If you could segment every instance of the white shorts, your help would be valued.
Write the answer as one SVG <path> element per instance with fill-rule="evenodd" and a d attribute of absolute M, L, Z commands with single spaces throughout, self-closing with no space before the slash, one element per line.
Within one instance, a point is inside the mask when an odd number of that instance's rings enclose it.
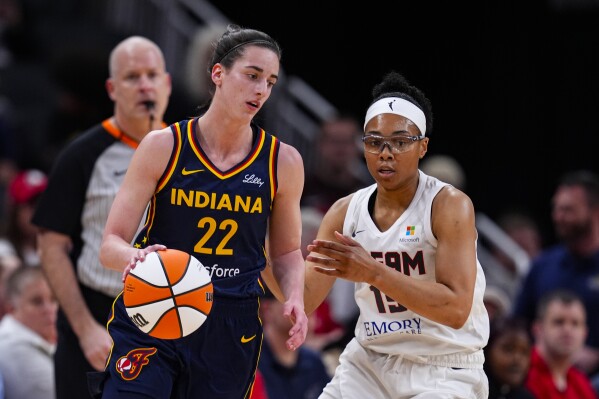
<path fill-rule="evenodd" d="M 325 388 L 319 399 L 401 399 L 405 398 L 432 399 L 488 399 L 488 382 L 485 372 L 479 368 L 463 368 L 459 369 L 418 363 L 396 355 L 385 355 L 366 349 L 353 339 L 346 347 L 340 358 L 340 362 L 332 379 Z"/>

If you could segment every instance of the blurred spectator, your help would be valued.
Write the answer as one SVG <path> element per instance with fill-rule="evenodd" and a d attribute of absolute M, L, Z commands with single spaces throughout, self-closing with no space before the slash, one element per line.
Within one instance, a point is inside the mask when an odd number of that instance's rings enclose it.
<path fill-rule="evenodd" d="M 35 209 L 38 200 L 40 196 L 46 188 L 48 183 L 47 177 L 44 172 L 34 169 L 30 169 L 18 173 L 16 177 L 12 180 L 9 186 L 9 215 L 7 229 L 7 237 L 15 249 L 17 254 L 26 266 L 38 266 L 40 263 L 37 247 L 36 237 L 37 233 L 37 227 L 31 223 L 31 218 Z"/>
<path fill-rule="evenodd" d="M 8 222 L 8 205 L 9 199 L 8 188 L 11 182 L 15 177 L 18 172 L 18 169 L 15 162 L 8 158 L 4 158 L 0 155 L 0 231 L 4 232 Z"/>
<path fill-rule="evenodd" d="M 293 351 L 287 349 L 286 344 L 291 326 L 290 321 L 283 316 L 283 304 L 276 299 L 271 294 L 261 299 L 260 314 L 264 327 L 264 338 L 258 367 L 264 379 L 267 393 L 269 398 L 284 399 L 314 399 L 318 398 L 330 378 L 320 353 L 304 345 Z"/>
<path fill-rule="evenodd" d="M 3 317 L 7 310 L 5 288 L 8 277 L 13 271 L 22 266 L 22 262 L 16 253 L 14 248 L 7 239 L 0 238 L 0 319 Z"/>
<path fill-rule="evenodd" d="M 542 235 L 536 222 L 528 215 L 521 211 L 507 211 L 497 218 L 497 224 L 526 254 L 530 261 L 539 255 L 543 247 Z M 519 278 L 517 267 L 512 257 L 502 251 L 498 248 L 494 247 L 492 250 L 493 255 L 506 269 L 511 274 Z"/>
<path fill-rule="evenodd" d="M 508 295 L 499 287 L 492 285 L 487 285 L 484 295 L 483 300 L 488 313 L 490 322 L 491 322 L 495 319 L 500 319 L 509 315 L 512 305 L 512 303 Z"/>
<path fill-rule="evenodd" d="M 0 372 L 4 378 L 6 399 L 51 399 L 55 397 L 54 388 L 54 368 L 52 358 L 56 340 L 56 317 L 58 306 L 41 268 L 21 267 L 10 275 L 7 281 L 6 291 L 9 307 L 9 311 L 0 322 Z"/>
<path fill-rule="evenodd" d="M 537 317 L 533 325 L 533 331 L 535 343 L 532 354 L 531 364 L 526 383 L 527 388 L 539 399 L 597 399 L 597 395 L 586 375 L 575 367 L 574 362 L 577 353 L 583 348 L 585 339 L 588 332 L 587 327 L 586 313 L 583 303 L 577 295 L 567 290 L 557 290 L 548 293 L 542 297 L 538 305 Z"/>
<path fill-rule="evenodd" d="M 478 243 L 485 246 L 487 250 L 480 260 L 484 263 L 487 279 L 487 286 L 484 299 L 490 319 L 500 315 L 506 315 L 511 313 L 518 286 L 522 283 L 523 278 L 530 268 L 531 259 L 535 258 L 540 252 L 542 248 L 542 243 L 540 231 L 535 221 L 525 213 L 511 210 L 504 213 L 497 220 L 497 225 L 513 243 L 518 252 L 499 246 L 495 241 L 488 239 L 483 239 Z M 483 247 L 479 247 L 480 254 Z"/>
<path fill-rule="evenodd" d="M 13 29 L 19 26 L 22 19 L 22 10 L 18 0 L 4 0 L 0 2 L 0 68 L 3 68 L 12 62 L 13 55 L 10 47 L 9 38 Z"/>
<path fill-rule="evenodd" d="M 530 364 L 532 341 L 525 321 L 517 319 L 498 317 L 491 321 L 489 341 L 484 349 L 485 357 L 484 369 L 489 380 L 489 399 L 534 399 L 533 395 L 524 385 Z"/>
<path fill-rule="evenodd" d="M 440 180 L 450 184 L 459 189 L 465 192 L 466 184 L 466 175 L 464 170 L 458 161 L 454 158 L 448 155 L 435 154 L 433 155 L 427 155 L 421 162 L 419 167 L 423 172 Z"/>
<path fill-rule="evenodd" d="M 357 119 L 348 115 L 342 115 L 323 122 L 315 142 L 315 163 L 306 169 L 306 178 L 302 200 L 302 205 L 314 207 L 324 213 L 337 200 L 373 182 L 366 168 L 359 142 L 363 130 Z"/>
<path fill-rule="evenodd" d="M 255 381 L 249 399 L 268 399 L 268 394 L 267 396 L 266 389 L 264 379 L 259 369 L 256 370 Z"/>
<path fill-rule="evenodd" d="M 543 248 L 543 238 L 538 225 L 534 219 L 523 211 L 509 211 L 502 214 L 497 220 L 500 227 L 526 252 L 530 259 L 534 259 L 539 255 Z"/>
<path fill-rule="evenodd" d="M 535 309 L 541 297 L 545 294 L 559 288 L 566 289 L 576 293 L 580 296 L 588 314 L 595 314 L 599 308 L 599 179 L 593 172 L 582 170 L 565 174 L 560 180 L 552 200 L 552 218 L 556 234 L 561 242 L 545 250 L 532 262 L 530 270 L 520 287 L 514 308 L 514 314 L 525 318 L 532 322 L 535 314 Z M 585 346 L 576 356 L 574 363 L 583 371 L 589 375 L 597 374 L 599 362 L 599 318 L 591 317 L 588 321 L 589 332 Z"/>

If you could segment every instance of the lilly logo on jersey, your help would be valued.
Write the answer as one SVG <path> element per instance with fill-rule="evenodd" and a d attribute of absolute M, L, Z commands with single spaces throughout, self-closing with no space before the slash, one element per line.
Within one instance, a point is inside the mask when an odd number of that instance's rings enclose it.
<path fill-rule="evenodd" d="M 241 181 L 244 183 L 256 184 L 259 185 L 261 188 L 264 183 L 261 178 L 255 176 L 255 174 L 247 174 L 244 176 L 244 180 Z"/>

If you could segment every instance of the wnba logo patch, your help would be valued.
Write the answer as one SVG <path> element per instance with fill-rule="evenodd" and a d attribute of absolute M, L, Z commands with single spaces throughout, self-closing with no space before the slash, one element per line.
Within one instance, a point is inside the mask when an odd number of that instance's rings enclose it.
<path fill-rule="evenodd" d="M 120 357 L 116 363 L 116 369 L 124 380 L 132 380 L 138 377 L 143 367 L 149 363 L 149 356 L 155 354 L 157 350 L 156 348 L 140 348 L 130 351 L 126 356 Z"/>

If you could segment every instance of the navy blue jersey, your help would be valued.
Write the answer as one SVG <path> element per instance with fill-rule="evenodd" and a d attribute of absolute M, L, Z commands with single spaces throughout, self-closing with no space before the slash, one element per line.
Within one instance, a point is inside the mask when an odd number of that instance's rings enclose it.
<path fill-rule="evenodd" d="M 264 292 L 258 278 L 266 263 L 264 246 L 271 206 L 277 189 L 277 159 L 280 143 L 278 139 L 252 124 L 254 136 L 252 150 L 240 163 L 225 171 L 219 170 L 208 158 L 201 148 L 196 134 L 197 118 L 177 122 L 170 126 L 174 137 L 174 146 L 169 163 L 158 184 L 149 206 L 146 223 L 136 238 L 135 245 L 140 248 L 153 244 L 161 244 L 190 253 L 198 259 L 209 271 L 214 285 L 215 295 L 242 298 L 261 296 Z"/>

